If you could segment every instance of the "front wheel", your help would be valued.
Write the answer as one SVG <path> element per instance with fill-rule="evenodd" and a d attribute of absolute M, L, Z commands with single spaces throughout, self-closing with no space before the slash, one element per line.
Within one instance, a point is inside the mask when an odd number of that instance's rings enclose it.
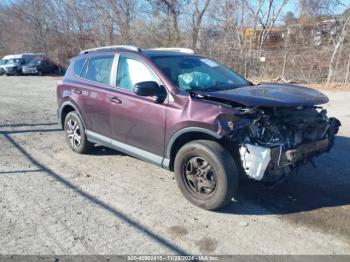
<path fill-rule="evenodd" d="M 86 153 L 88 151 L 92 148 L 93 144 L 88 141 L 86 137 L 85 130 L 81 120 L 79 116 L 75 111 L 68 113 L 65 119 L 64 126 L 65 133 L 66 139 L 71 149 L 76 152 L 80 154 Z"/>
<path fill-rule="evenodd" d="M 204 209 L 211 210 L 215 210 L 227 205 L 236 194 L 238 187 L 238 171 L 232 156 L 229 152 L 218 143 L 214 141 L 204 140 L 196 140 L 184 145 L 179 151 L 176 156 L 174 166 L 175 175 L 177 183 L 183 195 L 192 203 Z"/>

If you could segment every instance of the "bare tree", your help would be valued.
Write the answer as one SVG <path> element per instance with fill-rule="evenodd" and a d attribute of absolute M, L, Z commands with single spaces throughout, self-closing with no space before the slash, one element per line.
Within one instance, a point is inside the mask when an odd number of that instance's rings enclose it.
<path fill-rule="evenodd" d="M 99 0 L 101 6 L 105 6 L 108 10 L 108 18 L 110 19 L 109 26 L 109 32 L 110 44 L 114 43 L 113 42 L 113 34 L 116 29 L 120 35 L 122 40 L 121 43 L 125 44 L 129 44 L 131 40 L 130 27 L 131 29 L 131 23 L 133 19 L 133 13 L 135 9 L 135 1 L 131 0 Z"/>
<path fill-rule="evenodd" d="M 32 36 L 38 50 L 44 52 L 48 52 L 48 35 L 50 31 L 51 26 L 50 26 L 52 10 L 51 1 L 35 0 L 22 0 L 18 2 L 19 4 L 12 6 L 11 11 L 12 15 L 17 16 L 25 22 L 31 25 L 34 32 Z"/>
<path fill-rule="evenodd" d="M 300 11 L 300 15 L 301 17 L 312 18 L 316 18 L 323 15 L 334 15 L 335 6 L 336 7 L 341 6 L 343 5 L 342 0 L 299 0 L 299 3 L 298 3 Z"/>
<path fill-rule="evenodd" d="M 337 56 L 341 55 L 340 54 L 340 51 L 342 48 L 345 39 L 349 33 L 350 23 L 350 16 L 347 16 L 344 22 L 340 33 L 337 41 L 335 45 L 334 44 L 334 48 L 329 64 L 329 68 L 327 80 L 327 83 L 330 83 L 332 80 L 336 70 L 337 66 L 336 59 L 337 61 Z"/>
<path fill-rule="evenodd" d="M 123 44 L 135 44 L 142 47 L 167 46 L 178 46 L 191 47 L 200 53 L 217 59 L 245 75 L 250 77 L 272 79 L 278 76 L 282 79 L 309 81 L 349 81 L 350 65 L 350 10 L 341 15 L 334 13 L 345 0 L 310 0 L 288 1 L 304 10 L 301 17 L 290 13 L 285 16 L 287 0 L 148 0 L 144 1 L 132 0 L 7 0 L 6 5 L 0 0 L 0 54 L 27 52 L 45 52 L 49 57 L 62 65 L 67 65 L 70 58 L 83 49 L 104 45 Z M 278 23 L 280 18 L 287 23 Z M 264 55 L 265 60 L 259 60 Z"/>
<path fill-rule="evenodd" d="M 261 51 L 264 43 L 270 34 L 277 20 L 280 16 L 283 9 L 285 7 L 289 0 L 279 0 L 281 1 L 273 0 L 257 0 L 256 7 L 252 6 L 252 4 L 250 1 L 250 5 L 247 1 L 247 5 L 250 10 L 254 18 L 254 31 L 256 31 L 257 26 L 260 25 L 262 29 L 258 35 L 258 46 L 260 51 Z"/>
<path fill-rule="evenodd" d="M 207 10 L 210 3 L 210 0 L 206 0 L 204 1 L 202 9 L 201 10 L 199 5 L 200 5 L 199 0 L 193 0 L 194 7 L 194 11 L 192 15 L 192 48 L 193 50 L 197 50 L 199 49 L 197 43 L 198 45 L 198 39 L 204 14 L 205 14 L 206 10 Z"/>
<path fill-rule="evenodd" d="M 159 0 L 151 1 L 153 0 L 148 0 L 151 5 L 153 8 L 153 12 L 156 13 L 162 13 L 166 16 L 162 23 L 166 25 L 167 37 L 167 41 L 166 45 L 177 45 L 180 41 L 179 18 L 179 16 L 181 12 L 183 7 L 186 3 L 186 1 L 180 0 Z"/>
<path fill-rule="evenodd" d="M 215 28 L 212 29 L 216 31 L 223 34 L 223 45 L 228 46 L 232 48 L 241 48 L 243 37 L 242 30 L 243 28 L 242 23 L 237 22 L 242 21 L 239 16 L 239 12 L 240 8 L 239 2 L 242 0 L 217 0 L 212 2 L 211 6 L 209 8 L 208 13 L 209 19 L 215 23 Z"/>

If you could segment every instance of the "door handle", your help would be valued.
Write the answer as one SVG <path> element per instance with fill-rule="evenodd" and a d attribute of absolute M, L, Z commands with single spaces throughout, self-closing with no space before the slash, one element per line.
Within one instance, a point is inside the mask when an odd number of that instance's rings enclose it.
<path fill-rule="evenodd" d="M 122 102 L 119 98 L 114 96 L 115 97 L 110 97 L 110 99 L 109 100 L 113 103 L 117 104 L 121 104 Z"/>
<path fill-rule="evenodd" d="M 82 90 L 81 90 L 77 88 L 75 90 L 74 88 L 74 93 L 78 94 L 82 94 Z"/>

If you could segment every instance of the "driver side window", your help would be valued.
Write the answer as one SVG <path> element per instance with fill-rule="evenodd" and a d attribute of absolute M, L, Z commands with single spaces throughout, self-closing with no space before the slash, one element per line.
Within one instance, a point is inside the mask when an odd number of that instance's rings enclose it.
<path fill-rule="evenodd" d="M 149 69 L 146 65 L 139 61 L 130 57 L 120 56 L 118 66 L 116 85 L 117 87 L 131 91 L 132 91 L 135 84 L 140 82 L 149 81 L 153 81 L 158 82 L 158 80 L 154 73 Z"/>

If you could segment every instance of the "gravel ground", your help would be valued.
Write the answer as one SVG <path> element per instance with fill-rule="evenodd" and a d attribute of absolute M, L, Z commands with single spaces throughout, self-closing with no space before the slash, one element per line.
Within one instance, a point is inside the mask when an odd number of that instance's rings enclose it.
<path fill-rule="evenodd" d="M 55 77 L 10 77 L 2 76 L 0 83 L 0 254 L 292 254 L 350 254 L 350 133 L 350 115 L 349 111 L 350 91 L 324 91 L 332 100 L 327 106 L 330 114 L 339 118 L 343 124 L 333 150 L 315 161 L 318 167 L 304 166 L 297 176 L 274 188 L 267 188 L 257 183 L 241 183 L 239 198 L 228 207 L 218 212 L 204 211 L 188 203 L 177 189 L 173 174 L 147 163 L 103 147 L 96 147 L 89 155 L 78 155 L 70 150 L 57 123 L 56 116 Z"/>

